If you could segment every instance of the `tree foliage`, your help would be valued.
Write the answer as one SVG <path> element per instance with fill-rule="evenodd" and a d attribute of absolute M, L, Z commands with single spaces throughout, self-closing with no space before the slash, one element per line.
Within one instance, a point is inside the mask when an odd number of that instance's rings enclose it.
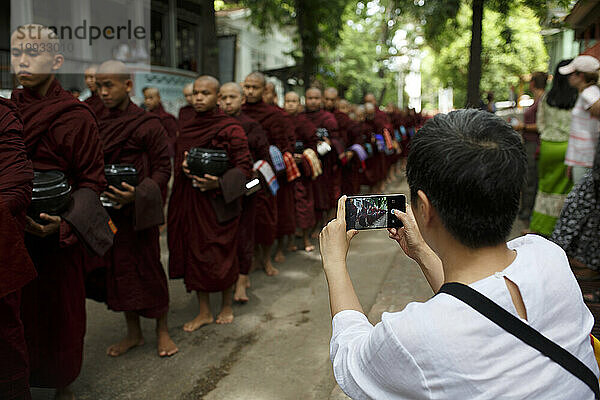
<path fill-rule="evenodd" d="M 541 35 L 537 17 L 534 11 L 523 5 L 513 8 L 506 14 L 489 9 L 485 10 L 483 21 L 483 39 L 481 92 L 493 91 L 498 99 L 507 99 L 510 85 L 518 85 L 520 76 L 537 70 L 546 71 L 548 58 Z M 423 73 L 424 91 L 431 95 L 439 87 L 454 87 L 455 105 L 461 106 L 467 102 L 468 57 L 457 57 L 457 55 L 467 55 L 471 38 L 471 9 L 464 3 L 460 8 L 454 20 L 446 22 L 443 27 L 444 34 L 439 36 L 434 44 L 429 45 L 423 64 Z M 510 41 L 505 37 L 507 29 L 510 33 Z"/>

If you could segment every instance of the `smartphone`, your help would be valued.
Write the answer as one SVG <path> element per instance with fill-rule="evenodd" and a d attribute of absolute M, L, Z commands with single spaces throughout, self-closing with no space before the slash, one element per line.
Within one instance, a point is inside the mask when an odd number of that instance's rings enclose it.
<path fill-rule="evenodd" d="M 392 194 L 390 195 L 379 195 L 349 196 L 346 200 L 346 226 L 347 230 L 353 229 L 360 230 L 390 228 L 400 228 L 403 226 L 401 221 L 392 214 L 392 209 L 397 209 L 404 212 L 406 211 L 406 197 L 402 194 Z"/>

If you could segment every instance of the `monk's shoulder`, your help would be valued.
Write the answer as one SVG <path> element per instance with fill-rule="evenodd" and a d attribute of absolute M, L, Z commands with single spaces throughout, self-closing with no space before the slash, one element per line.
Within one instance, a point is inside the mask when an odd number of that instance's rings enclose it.
<path fill-rule="evenodd" d="M 0 135 L 4 132 L 11 131 L 23 131 L 23 125 L 20 116 L 16 107 L 14 103 L 7 99 L 0 97 Z"/>

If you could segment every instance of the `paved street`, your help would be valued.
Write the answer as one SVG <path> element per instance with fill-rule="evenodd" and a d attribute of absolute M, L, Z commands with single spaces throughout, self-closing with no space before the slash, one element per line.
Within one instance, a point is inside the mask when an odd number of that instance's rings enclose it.
<path fill-rule="evenodd" d="M 74 386 L 79 400 L 132 399 L 170 399 L 187 400 L 203 398 L 213 400 L 242 399 L 275 400 L 344 398 L 334 381 L 329 360 L 330 316 L 326 286 L 318 251 L 308 254 L 301 251 L 288 257 L 286 262 L 278 265 L 281 274 L 268 278 L 261 270 L 251 274 L 250 303 L 235 306 L 236 317 L 233 324 L 224 326 L 213 324 L 188 334 L 182 330 L 182 325 L 195 315 L 197 304 L 194 296 L 185 292 L 183 281 L 170 281 L 171 305 L 170 318 L 171 332 L 181 352 L 168 359 L 159 359 L 156 353 L 153 321 L 142 321 L 146 344 L 116 359 L 105 355 L 106 347 L 121 338 L 125 331 L 123 316 L 106 309 L 104 305 L 88 300 L 88 327 L 83 369 Z M 353 242 L 349 257 L 349 269 L 362 304 L 372 322 L 378 322 L 383 311 L 397 311 L 413 300 L 426 300 L 432 293 L 416 264 L 406 257 L 396 245 L 388 239 L 386 230 L 360 232 Z M 34 400 L 52 399 L 51 391 L 33 389 Z M 220 295 L 211 297 L 214 313 L 218 312 Z M 408 193 L 404 185 L 390 188 L 389 192 Z M 166 266 L 166 251 L 163 261 Z"/>

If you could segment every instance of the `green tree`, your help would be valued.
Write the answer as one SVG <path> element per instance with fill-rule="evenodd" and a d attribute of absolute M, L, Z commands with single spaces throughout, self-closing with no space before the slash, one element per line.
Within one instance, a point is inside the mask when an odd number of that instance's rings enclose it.
<path fill-rule="evenodd" d="M 497 21 L 500 29 L 500 35 L 509 46 L 512 42 L 513 31 L 509 25 L 509 16 L 514 10 L 526 7 L 533 11 L 538 19 L 545 19 L 548 14 L 548 6 L 550 2 L 543 0 L 472 0 L 468 1 L 454 0 L 443 1 L 425 0 L 418 1 L 410 0 L 396 0 L 398 6 L 410 12 L 425 23 L 425 36 L 429 45 L 435 50 L 439 50 L 438 42 L 442 41 L 448 29 L 456 28 L 456 19 L 458 12 L 466 6 L 470 6 L 471 11 L 468 74 L 466 85 L 467 91 L 466 106 L 477 106 L 480 100 L 480 85 L 482 74 L 482 67 L 486 67 L 482 60 L 482 53 L 484 49 L 482 38 L 485 34 L 484 23 L 484 15 L 488 14 L 484 11 L 495 11 L 501 16 Z M 556 0 L 552 2 L 565 7 L 569 6 L 570 0 Z"/>
<path fill-rule="evenodd" d="M 318 0 L 240 0 L 239 3 L 251 9 L 251 18 L 254 24 L 264 32 L 270 31 L 274 26 L 287 27 L 294 27 L 296 32 L 295 37 L 298 50 L 293 52 L 300 70 L 305 88 L 310 86 L 322 60 L 322 53 L 329 49 L 335 48 L 340 40 L 340 34 L 343 24 L 342 16 L 350 0 L 329 0 L 325 2 Z"/>
<path fill-rule="evenodd" d="M 537 17 L 531 8 L 522 5 L 512 8 L 506 15 L 489 9 L 484 11 L 481 60 L 481 77 L 479 86 L 482 92 L 493 91 L 497 98 L 508 98 L 509 84 L 517 85 L 520 76 L 536 70 L 546 71 L 548 58 L 541 35 Z M 432 93 L 440 87 L 454 87 L 455 105 L 472 104 L 468 98 L 468 82 L 472 77 L 469 73 L 469 61 L 464 57 L 456 57 L 461 54 L 467 54 L 471 40 L 471 31 L 470 27 L 472 19 L 471 9 L 464 3 L 453 20 L 447 22 L 443 29 L 444 34 L 439 36 L 435 45 L 428 46 L 423 64 L 423 71 L 424 92 Z M 506 32 L 511 32 L 508 40 Z M 479 101 L 479 92 L 476 100 Z"/>

